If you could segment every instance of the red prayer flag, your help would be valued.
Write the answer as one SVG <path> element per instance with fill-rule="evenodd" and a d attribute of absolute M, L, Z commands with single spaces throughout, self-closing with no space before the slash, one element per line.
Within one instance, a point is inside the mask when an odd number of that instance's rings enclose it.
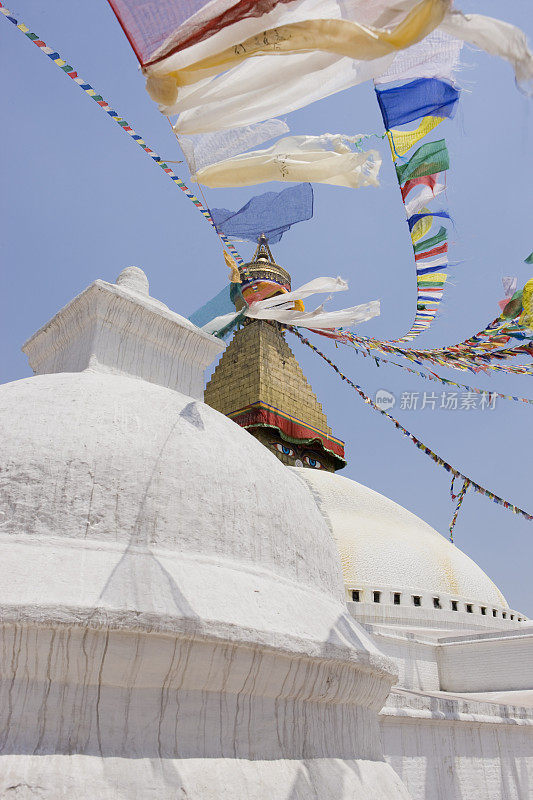
<path fill-rule="evenodd" d="M 415 261 L 418 261 L 427 258 L 439 255 L 440 254 L 447 253 L 448 249 L 448 244 L 447 242 L 443 244 L 429 250 L 419 253 L 415 254 Z"/>
<path fill-rule="evenodd" d="M 405 199 L 409 193 L 415 186 L 423 184 L 429 186 L 433 190 L 437 182 L 440 173 L 434 173 L 432 174 L 413 178 L 405 182 L 405 183 L 401 188 L 402 200 L 405 201 Z"/>

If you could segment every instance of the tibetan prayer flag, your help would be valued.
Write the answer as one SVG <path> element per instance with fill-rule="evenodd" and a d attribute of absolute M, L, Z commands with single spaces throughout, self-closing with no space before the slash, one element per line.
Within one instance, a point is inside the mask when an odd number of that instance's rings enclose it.
<path fill-rule="evenodd" d="M 444 33 L 440 29 L 436 29 L 421 41 L 407 49 L 399 52 L 395 57 L 389 69 L 375 80 L 375 84 L 385 84 L 400 81 L 406 82 L 410 80 L 426 77 L 452 80 L 455 70 L 459 63 L 460 53 L 463 42 Z"/>
<path fill-rule="evenodd" d="M 466 14 L 457 9 L 452 9 L 447 15 L 440 27 L 441 31 L 458 38 L 484 50 L 492 55 L 508 60 L 514 69 L 517 83 L 527 94 L 531 94 L 531 83 L 533 79 L 533 55 L 529 49 L 526 36 L 522 30 L 504 21 L 479 14 Z"/>
<path fill-rule="evenodd" d="M 448 247 L 447 241 L 441 245 L 422 252 L 415 255 L 415 261 L 419 261 L 428 258 L 434 257 L 442 254 L 447 253 Z"/>
<path fill-rule="evenodd" d="M 218 231 L 228 236 L 234 236 L 255 242 L 263 232 L 271 244 L 279 242 L 282 236 L 293 224 L 313 218 L 313 188 L 308 182 L 289 187 L 279 193 L 269 192 L 255 196 L 236 212 L 220 208 L 211 208 L 211 214 Z"/>
<path fill-rule="evenodd" d="M 226 265 L 230 269 L 229 276 L 230 283 L 241 283 L 241 276 L 236 262 L 231 255 L 224 250 L 223 254 Z"/>
<path fill-rule="evenodd" d="M 522 298 L 523 311 L 519 319 L 519 323 L 529 328 L 533 328 L 533 279 L 530 279 L 525 285 L 523 289 Z"/>
<path fill-rule="evenodd" d="M 244 63 L 249 58 L 264 57 L 270 54 L 305 54 L 316 50 L 351 59 L 372 60 L 394 53 L 423 39 L 442 22 L 449 4 L 442 0 L 419 0 L 396 25 L 384 28 L 362 23 L 366 4 L 355 4 L 349 12 L 350 19 L 338 19 L 339 8 L 330 9 L 329 4 L 294 0 L 287 14 L 288 20 L 295 7 L 327 6 L 325 17 L 311 19 L 305 13 L 299 21 L 291 21 L 284 25 L 283 15 L 279 16 L 272 27 L 272 19 L 258 19 L 259 25 L 247 25 L 248 33 L 241 39 L 244 29 L 240 25 L 231 26 L 242 31 L 235 39 L 230 29 L 224 30 L 221 37 L 211 37 L 200 50 L 194 48 L 199 57 L 197 61 L 178 64 L 175 56 L 168 58 L 173 46 L 167 42 L 151 60 L 148 72 L 147 88 L 153 100 L 165 106 L 176 101 L 181 87 L 190 86 Z M 245 3 L 241 0 L 240 5 L 251 5 L 261 7 L 261 3 Z M 215 1 L 210 6 L 221 5 Z"/>
<path fill-rule="evenodd" d="M 421 139 L 444 120 L 444 117 L 432 116 L 426 116 L 414 131 L 404 131 L 396 129 L 388 130 L 387 133 L 392 154 L 393 161 L 402 156 Z"/>
<path fill-rule="evenodd" d="M 231 313 L 235 313 L 235 307 L 231 299 L 230 292 L 230 286 L 228 283 L 220 292 L 192 314 L 189 319 L 193 324 L 199 327 L 203 326 L 215 317 L 224 314 Z"/>
<path fill-rule="evenodd" d="M 418 286 L 426 289 L 433 288 L 438 288 L 443 286 L 447 279 L 446 273 L 436 273 L 430 277 L 432 278 L 417 278 L 417 282 Z"/>
<path fill-rule="evenodd" d="M 453 118 L 460 91 L 449 82 L 434 78 L 421 78 L 397 87 L 383 90 L 376 89 L 377 96 L 385 126 L 389 130 L 398 125 L 403 125 L 414 120 L 429 116 Z"/>
<path fill-rule="evenodd" d="M 533 251 L 524 261 L 524 263 L 531 264 L 533 264 Z"/>
<path fill-rule="evenodd" d="M 425 240 L 419 242 L 413 246 L 414 253 L 418 253 L 439 244 L 447 239 L 447 231 L 445 227 L 441 227 L 436 235 Z"/>
<path fill-rule="evenodd" d="M 438 181 L 439 175 L 438 173 L 418 177 L 406 181 L 401 190 L 402 200 L 404 201 L 412 189 L 419 185 L 425 185 L 433 189 Z"/>
<path fill-rule="evenodd" d="M 264 143 L 278 136 L 288 133 L 290 129 L 286 123 L 277 119 L 270 119 L 259 123 L 238 128 L 202 134 L 177 136 L 178 141 L 187 162 L 191 175 L 205 167 L 224 159 L 232 157 Z"/>
<path fill-rule="evenodd" d="M 446 140 L 442 139 L 434 142 L 430 142 L 419 147 L 407 163 L 400 165 L 396 165 L 396 171 L 399 183 L 402 184 L 409 179 L 434 174 L 432 173 L 441 172 L 449 168 L 449 156 L 445 141 Z"/>
<path fill-rule="evenodd" d="M 518 279 L 517 276 L 502 276 L 502 283 L 506 298 L 511 298 L 515 293 L 517 289 L 517 283 Z"/>
<path fill-rule="evenodd" d="M 436 184 L 432 187 L 424 186 L 417 196 L 405 203 L 406 215 L 409 217 L 419 212 L 431 201 L 444 192 L 446 188 L 445 184 Z"/>
<path fill-rule="evenodd" d="M 248 61 L 204 83 L 197 84 L 192 91 L 178 90 L 176 101 L 164 108 L 167 115 L 180 114 L 175 126 L 176 133 L 191 134 L 248 125 L 272 117 L 291 112 L 324 98 L 375 78 L 392 60 L 393 54 L 369 61 L 354 60 L 319 51 L 304 54 L 288 55 L 270 55 Z"/>
<path fill-rule="evenodd" d="M 424 262 L 422 266 L 418 267 L 417 265 L 417 275 L 424 275 L 436 272 L 446 266 L 447 262 L 445 257 L 444 259 L 437 259 L 429 265 Z"/>
<path fill-rule="evenodd" d="M 445 211 L 433 212 L 427 212 L 415 214 L 407 220 L 410 231 L 412 231 L 416 224 L 423 219 L 429 217 L 443 217 L 451 219 L 449 213 Z"/>
<path fill-rule="evenodd" d="M 431 260 L 422 262 L 417 262 L 417 275 L 424 274 L 430 272 L 434 272 L 438 269 L 441 269 L 446 267 L 448 263 L 447 254 L 443 254 Z"/>
<path fill-rule="evenodd" d="M 294 182 L 309 181 L 353 188 L 379 185 L 378 175 L 381 164 L 381 157 L 377 150 L 360 151 L 359 147 L 363 136 L 350 136 L 339 134 L 324 134 L 319 136 L 305 135 L 282 138 L 269 148 L 246 153 L 218 162 L 198 171 L 191 179 L 212 188 L 220 188 L 251 185 L 273 181 Z"/>
<path fill-rule="evenodd" d="M 421 210 L 427 213 L 420 218 L 411 229 L 411 239 L 414 244 L 429 232 L 433 222 L 432 216 L 430 214 L 429 209 L 426 208 Z"/>
<path fill-rule="evenodd" d="M 224 287 L 218 294 L 193 313 L 189 318 L 193 324 L 209 333 L 216 335 L 220 338 L 225 338 L 244 317 L 244 310 L 247 306 L 242 294 L 241 283 L 233 282 Z M 224 254 L 227 265 L 231 266 L 226 257 L 225 252 Z"/>

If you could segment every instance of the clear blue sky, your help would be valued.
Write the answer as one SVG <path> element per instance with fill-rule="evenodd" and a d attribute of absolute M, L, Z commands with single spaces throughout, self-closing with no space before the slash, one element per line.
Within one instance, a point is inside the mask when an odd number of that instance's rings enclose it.
<path fill-rule="evenodd" d="M 186 316 L 222 287 L 226 274 L 217 237 L 197 210 L 151 161 L 62 72 L 5 19 L 0 19 L 1 87 L 3 101 L 1 217 L 2 382 L 32 374 L 19 347 L 61 307 L 96 278 L 113 281 L 122 268 L 133 263 L 147 271 L 153 295 Z M 451 273 L 441 313 L 431 332 L 419 338 L 419 346 L 432 347 L 463 340 L 497 315 L 502 275 L 517 275 L 521 286 L 533 274 L 523 260 L 533 248 L 532 146 L 531 103 L 517 91 L 509 64 L 465 47 L 459 80 L 464 90 L 457 119 L 440 127 L 451 153 L 447 201 L 455 223 L 452 257 L 461 262 Z M 318 275 L 341 275 L 350 281 L 350 290 L 330 303 L 331 308 L 382 298 L 382 316 L 358 330 L 385 339 L 402 335 L 411 324 L 415 300 L 415 276 L 405 217 L 387 146 L 382 143 L 383 164 L 380 189 L 353 190 L 317 185 L 314 220 L 294 227 L 274 249 L 275 258 L 292 273 L 294 287 Z M 343 473 L 396 500 L 446 535 L 453 508 L 449 495 L 449 477 L 365 404 L 321 360 L 289 336 L 290 343 L 325 408 L 335 435 L 345 440 L 349 465 Z M 182 158 L 168 125 L 146 94 L 136 59 L 105 0 L 86 3 L 19 1 L 9 8 L 51 46 L 55 47 L 165 159 Z M 480 483 L 532 513 L 532 407 L 501 400 L 493 411 L 394 410 L 399 420 L 437 453 Z M 486 570 L 514 607 L 533 617 L 533 525 L 480 496 L 468 494 L 455 531 L 456 543 Z M 286 120 L 295 134 L 382 132 L 382 123 L 371 85 L 361 85 L 289 115 Z M 396 393 L 441 389 L 394 367 L 380 367 L 316 336 L 314 341 L 373 396 L 380 387 Z M 533 40 L 533 11 L 528 0 L 505 4 L 491 0 L 461 0 L 461 9 L 498 16 L 521 26 Z M 482 377 L 447 370 L 448 378 L 507 393 L 533 397 L 533 378 L 524 376 Z M 208 203 L 236 208 L 256 193 L 253 188 L 208 191 Z M 240 245 L 243 256 L 251 256 L 252 245 Z M 278 185 L 262 185 L 257 191 L 282 188 Z M 180 165 L 175 169 L 187 181 L 187 171 Z"/>

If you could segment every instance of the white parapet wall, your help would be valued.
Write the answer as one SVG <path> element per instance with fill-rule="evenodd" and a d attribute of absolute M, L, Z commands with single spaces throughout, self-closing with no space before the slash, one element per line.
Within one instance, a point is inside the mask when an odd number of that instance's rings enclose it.
<path fill-rule="evenodd" d="M 533 789 L 533 709 L 466 699 L 443 695 L 418 694 L 399 690 L 393 690 L 380 716 L 383 747 L 387 760 L 405 784 L 413 800 L 530 800 Z"/>
<path fill-rule="evenodd" d="M 519 690 L 533 690 L 533 626 L 528 624 L 516 630 L 441 638 L 439 643 L 438 656 L 441 689 L 453 692 L 479 692 Z"/>
<path fill-rule="evenodd" d="M 437 653 L 438 643 L 436 636 L 431 637 L 424 631 L 417 633 L 398 630 L 377 625 L 364 625 L 382 652 L 394 661 L 398 670 L 398 687 L 422 691 L 440 691 L 440 682 Z"/>

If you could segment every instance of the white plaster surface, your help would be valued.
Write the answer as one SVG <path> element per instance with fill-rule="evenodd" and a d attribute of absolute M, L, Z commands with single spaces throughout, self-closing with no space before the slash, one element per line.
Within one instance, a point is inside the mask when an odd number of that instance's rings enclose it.
<path fill-rule="evenodd" d="M 413 800 L 529 800 L 533 795 L 533 675 L 532 624 L 511 609 L 495 585 L 473 561 L 426 524 L 390 500 L 353 481 L 331 473 L 294 469 L 310 488 L 340 550 L 348 609 L 361 622 L 381 651 L 395 661 L 400 681 L 390 694 L 379 716 L 385 757 L 406 786 Z M 359 602 L 352 602 L 352 589 L 359 589 Z"/>
<path fill-rule="evenodd" d="M 203 399 L 203 371 L 225 347 L 222 341 L 201 331 L 188 320 L 168 309 L 166 305 L 148 295 L 148 282 L 142 270 L 135 267 L 127 267 L 118 278 L 118 285 L 97 280 L 71 301 L 25 343 L 23 348 L 35 373 L 76 372 L 89 369 L 120 375 L 136 377 L 179 391 L 198 399 Z"/>
<path fill-rule="evenodd" d="M 25 345 L 38 376 L 0 387 L 0 439 L 2 450 L 0 481 L 0 545 L 2 549 L 0 673 L 0 798 L 131 798 L 339 800 L 357 797 L 385 800 L 409 797 L 399 779 L 382 757 L 377 715 L 395 679 L 394 667 L 347 612 L 337 548 L 307 486 L 243 429 L 185 392 L 199 386 L 206 359 L 220 345 L 147 296 L 142 277 L 133 272 L 118 287 L 97 280 Z"/>
<path fill-rule="evenodd" d="M 494 692 L 528 690 L 533 690 L 533 630 L 530 625 L 513 631 L 503 631 L 467 636 L 445 637 L 439 640 L 438 654 L 440 681 L 440 689 L 452 692 Z"/>
<path fill-rule="evenodd" d="M 529 800 L 533 793 L 533 710 L 507 704 L 501 705 L 479 700 L 467 699 L 444 693 L 426 694 L 393 690 L 380 717 L 383 746 L 387 759 L 406 785 L 413 800 Z"/>
<path fill-rule="evenodd" d="M 504 597 L 492 581 L 474 561 L 418 517 L 382 495 L 350 479 L 325 471 L 292 468 L 310 487 L 322 513 L 328 522 L 340 552 L 344 581 L 347 588 L 371 589 L 386 586 L 409 596 L 414 590 L 436 593 L 442 592 L 485 604 L 495 603 L 499 607 L 507 605 Z M 401 614 L 402 606 L 397 606 L 396 613 Z M 412 614 L 408 611 L 408 619 L 412 620 Z"/>
<path fill-rule="evenodd" d="M 405 633 L 401 635 L 377 630 L 373 625 L 373 639 L 383 653 L 394 660 L 399 674 L 398 685 L 404 688 L 426 691 L 437 691 L 441 689 L 437 652 L 437 643 L 415 633 Z"/>
<path fill-rule="evenodd" d="M 520 612 L 515 611 L 506 604 L 502 605 L 483 603 L 457 594 L 451 595 L 441 591 L 430 592 L 413 586 L 407 591 L 401 587 L 384 586 L 375 583 L 359 591 L 359 601 L 353 601 L 351 588 L 346 590 L 347 606 L 354 618 L 365 623 L 388 626 L 398 626 L 403 629 L 437 628 L 442 630 L 457 631 L 493 630 L 497 629 L 508 630 L 522 627 L 529 619 Z M 374 593 L 377 589 L 380 593 L 379 602 L 374 601 Z M 394 602 L 395 593 L 400 593 L 400 605 Z M 414 603 L 415 596 L 418 604 Z"/>

